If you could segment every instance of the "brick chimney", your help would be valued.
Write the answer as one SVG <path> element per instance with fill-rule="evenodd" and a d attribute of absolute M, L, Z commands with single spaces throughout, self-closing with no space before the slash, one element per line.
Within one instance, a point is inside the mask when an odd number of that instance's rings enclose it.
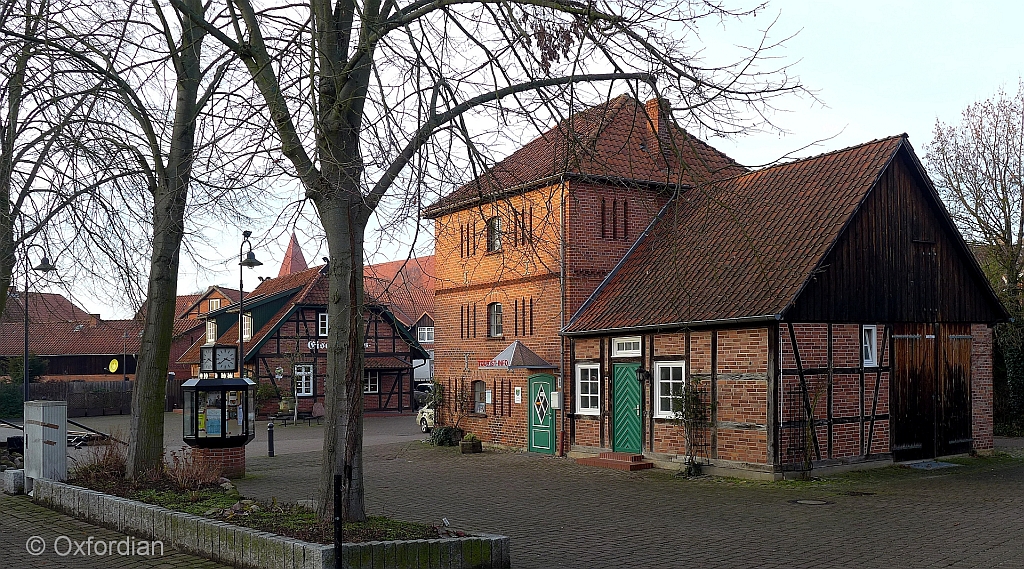
<path fill-rule="evenodd" d="M 652 129 L 660 139 L 668 138 L 668 114 L 664 111 L 664 107 L 667 103 L 663 99 L 654 98 L 645 103 L 645 107 L 646 113 L 649 118 Z"/>
<path fill-rule="evenodd" d="M 93 327 L 97 326 L 100 322 L 101 318 L 100 314 L 88 314 L 89 320 L 89 327 Z"/>

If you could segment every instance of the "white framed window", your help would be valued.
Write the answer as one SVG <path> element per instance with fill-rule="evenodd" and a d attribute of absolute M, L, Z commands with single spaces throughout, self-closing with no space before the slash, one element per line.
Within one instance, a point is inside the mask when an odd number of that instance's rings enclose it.
<path fill-rule="evenodd" d="M 243 341 L 248 341 L 252 339 L 253 331 L 253 324 L 252 317 L 251 313 L 244 313 L 242 319 L 242 337 Z"/>
<path fill-rule="evenodd" d="M 313 396 L 313 364 L 296 364 L 294 368 L 295 394 L 298 396 Z"/>
<path fill-rule="evenodd" d="M 628 357 L 641 355 L 641 340 L 639 336 L 632 336 L 630 337 L 621 337 L 613 339 L 612 348 L 612 357 Z"/>
<path fill-rule="evenodd" d="M 221 299 L 217 298 L 213 299 L 208 299 L 208 311 L 213 311 L 219 309 L 221 306 Z"/>
<path fill-rule="evenodd" d="M 472 383 L 474 399 L 474 412 L 480 414 L 486 414 L 486 385 L 484 381 L 478 380 Z"/>
<path fill-rule="evenodd" d="M 685 379 L 685 361 L 672 361 L 670 362 L 656 362 L 654 373 L 656 384 L 655 416 L 662 418 L 675 418 L 682 409 Z"/>
<path fill-rule="evenodd" d="M 600 368 L 598 364 L 582 364 L 577 365 L 576 400 L 576 413 L 587 415 L 598 415 L 600 411 Z"/>
<path fill-rule="evenodd" d="M 488 337 L 500 337 L 503 335 L 502 312 L 502 305 L 499 303 L 492 303 L 488 305 Z"/>
<path fill-rule="evenodd" d="M 863 364 L 866 367 L 874 367 L 878 366 L 877 355 L 877 326 L 871 325 L 862 327 L 861 341 Z"/>
<path fill-rule="evenodd" d="M 419 327 L 417 330 L 418 338 L 419 343 L 434 343 L 434 327 Z"/>
<path fill-rule="evenodd" d="M 487 227 L 487 252 L 493 252 L 500 251 L 502 247 L 502 230 L 501 219 L 498 215 L 487 220 L 486 229 Z"/>
<path fill-rule="evenodd" d="M 215 343 L 217 338 L 217 325 L 215 320 L 207 320 L 206 325 L 206 343 L 208 344 Z"/>
<path fill-rule="evenodd" d="M 378 394 L 380 391 L 380 383 L 379 372 L 375 370 L 364 371 L 363 394 Z"/>
<path fill-rule="evenodd" d="M 328 312 L 319 312 L 318 315 L 317 326 L 318 336 L 323 337 L 328 336 L 329 325 Z"/>

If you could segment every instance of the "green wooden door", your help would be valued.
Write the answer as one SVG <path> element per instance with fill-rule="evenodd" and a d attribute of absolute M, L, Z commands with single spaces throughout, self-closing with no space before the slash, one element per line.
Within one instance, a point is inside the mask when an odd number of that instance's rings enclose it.
<path fill-rule="evenodd" d="M 631 364 L 614 364 L 613 371 L 613 450 L 617 452 L 625 452 L 637 454 L 641 453 L 641 435 L 640 402 L 641 393 L 640 384 L 635 377 L 639 364 Z"/>
<path fill-rule="evenodd" d="M 531 452 L 554 454 L 555 446 L 554 412 L 551 407 L 551 395 L 553 387 L 554 377 L 548 374 L 540 374 L 529 377 L 530 408 L 529 413 L 529 436 L 528 447 Z"/>

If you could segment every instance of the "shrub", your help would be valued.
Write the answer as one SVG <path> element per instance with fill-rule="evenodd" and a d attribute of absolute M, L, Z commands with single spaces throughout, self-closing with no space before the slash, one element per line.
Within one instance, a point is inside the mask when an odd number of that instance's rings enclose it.
<path fill-rule="evenodd" d="M 19 383 L 10 383 L 0 382 L 0 417 L 5 418 L 21 418 L 23 414 L 23 386 Z"/>
<path fill-rule="evenodd" d="M 171 461 L 166 470 L 168 478 L 180 491 L 198 490 L 216 484 L 221 476 L 221 467 L 219 463 L 204 455 L 197 454 L 188 447 L 181 447 L 180 452 L 171 452 Z"/>
<path fill-rule="evenodd" d="M 127 445 L 109 439 L 105 444 L 91 445 L 83 460 L 79 461 L 70 471 L 70 478 L 87 487 L 105 487 L 111 484 L 120 484 L 126 476 L 127 452 Z"/>
<path fill-rule="evenodd" d="M 435 446 L 457 446 L 462 438 L 459 430 L 453 427 L 447 426 L 440 426 L 434 428 L 431 432 L 430 443 Z"/>

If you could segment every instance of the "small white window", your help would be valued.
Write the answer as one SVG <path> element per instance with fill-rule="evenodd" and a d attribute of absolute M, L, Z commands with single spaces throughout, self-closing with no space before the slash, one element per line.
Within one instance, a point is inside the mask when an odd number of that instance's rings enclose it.
<path fill-rule="evenodd" d="M 489 337 L 501 337 L 503 333 L 502 306 L 500 303 L 492 303 L 488 305 L 488 333 Z"/>
<path fill-rule="evenodd" d="M 215 343 L 217 338 L 217 326 L 215 320 L 207 320 L 206 325 L 206 343 L 208 344 Z"/>
<path fill-rule="evenodd" d="M 620 357 L 641 356 L 641 341 L 639 336 L 613 338 L 612 357 Z"/>
<path fill-rule="evenodd" d="M 500 251 L 502 247 L 502 231 L 501 218 L 497 216 L 487 219 L 487 252 L 493 252 Z"/>
<path fill-rule="evenodd" d="M 253 333 L 253 324 L 252 317 L 251 313 L 244 313 L 242 320 L 242 337 L 243 341 L 247 341 L 251 340 Z"/>
<path fill-rule="evenodd" d="M 478 414 L 486 414 L 486 385 L 484 381 L 477 380 L 472 383 L 474 398 L 474 412 Z"/>
<path fill-rule="evenodd" d="M 577 365 L 576 414 L 597 415 L 600 411 L 600 380 L 599 367 L 597 364 Z"/>
<path fill-rule="evenodd" d="M 322 312 L 318 314 L 318 336 L 323 337 L 328 336 L 328 313 Z"/>
<path fill-rule="evenodd" d="M 313 396 L 313 364 L 299 364 L 294 366 L 295 394 L 298 396 Z"/>
<path fill-rule="evenodd" d="M 208 311 L 213 311 L 219 309 L 221 305 L 221 299 L 209 299 L 208 304 Z"/>
<path fill-rule="evenodd" d="M 376 394 L 380 392 L 380 385 L 379 372 L 374 370 L 373 371 L 364 371 L 364 388 L 363 390 L 364 394 Z"/>
<path fill-rule="evenodd" d="M 862 331 L 862 351 L 863 365 L 866 367 L 875 367 L 878 365 L 877 358 L 877 327 L 873 325 L 869 326 L 863 326 Z"/>
<path fill-rule="evenodd" d="M 434 327 L 418 327 L 418 341 L 421 343 L 434 343 Z"/>
<path fill-rule="evenodd" d="M 663 418 L 676 418 L 682 410 L 684 398 L 685 367 L 683 361 L 657 362 L 655 366 L 656 393 L 655 416 Z"/>

